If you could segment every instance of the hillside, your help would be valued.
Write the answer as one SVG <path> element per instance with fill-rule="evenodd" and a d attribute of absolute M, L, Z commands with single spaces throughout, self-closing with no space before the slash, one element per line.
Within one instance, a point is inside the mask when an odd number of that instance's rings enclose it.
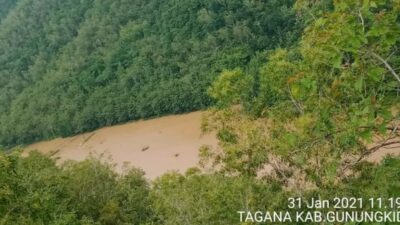
<path fill-rule="evenodd" d="M 290 1 L 268 0 L 162 0 L 18 0 L 14 6 L 4 7 L 0 28 L 0 143 L 6 151 L 0 151 L 0 225 L 157 225 L 340 224 L 400 224 L 400 47 L 400 0 L 302 0 Z M 90 153 L 112 155 L 114 162 L 92 157 L 85 158 Z M 27 147 L 29 152 L 9 146 L 35 142 Z M 121 164 L 130 161 L 133 167 L 121 171 Z M 183 113 L 203 108 L 200 125 L 200 113 Z M 47 141 L 36 141 L 59 136 L 70 136 Z M 183 171 L 197 162 L 197 167 Z M 160 116 L 173 113 L 182 113 L 178 115 Z M 56 150 L 53 155 L 42 154 Z M 170 172 L 173 168 L 183 173 Z"/>
<path fill-rule="evenodd" d="M 16 1 L 0 1 L 1 15 L 5 15 L 0 25 L 0 128 L 0 145 L 9 146 L 62 136 L 67 136 L 104 126 L 137 119 L 191 111 L 209 106 L 212 102 L 207 93 L 207 89 L 221 70 L 247 66 L 259 62 L 259 57 L 257 53 L 280 46 L 289 46 L 298 38 L 301 27 L 292 8 L 294 0 L 276 1 L 221 1 L 217 0 L 201 1 L 185 0 L 181 1 L 171 0 L 167 1 L 79 0 L 64 1 L 56 0 L 19 0 L 14 9 L 10 6 Z"/>

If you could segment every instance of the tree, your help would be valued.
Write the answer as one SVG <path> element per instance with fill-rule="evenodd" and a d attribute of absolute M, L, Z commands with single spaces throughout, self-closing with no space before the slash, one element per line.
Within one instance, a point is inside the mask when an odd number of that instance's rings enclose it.
<path fill-rule="evenodd" d="M 292 0 L 282 1 L 229 1 L 223 2 L 215 0 L 204 2 L 185 0 L 178 3 L 173 0 L 161 2 L 155 1 L 92 1 L 20 0 L 18 6 L 10 10 L 7 17 L 0 25 L 0 48 L 2 52 L 0 59 L 0 143 L 8 147 L 61 136 L 67 136 L 130 120 L 198 110 L 213 104 L 212 99 L 206 93 L 212 82 L 221 71 L 245 67 L 258 52 L 278 46 L 286 46 L 295 41 L 301 29 L 297 22 Z"/>
<path fill-rule="evenodd" d="M 311 184 L 322 188 L 339 182 L 356 165 L 371 153 L 384 146 L 398 143 L 398 96 L 396 91 L 398 71 L 394 69 L 398 62 L 399 25 L 398 20 L 399 6 L 396 2 L 386 1 L 367 1 L 363 2 L 341 1 L 334 3 L 334 9 L 323 14 L 317 18 L 307 27 L 299 45 L 286 50 L 279 49 L 269 55 L 267 63 L 260 68 L 260 88 L 257 96 L 246 103 L 258 110 L 249 110 L 258 114 L 248 114 L 246 110 L 238 113 L 231 109 L 214 112 L 208 124 L 219 133 L 220 147 L 219 154 L 204 153 L 216 157 L 219 167 L 232 167 L 231 162 L 238 162 L 233 168 L 243 168 L 250 167 L 252 163 L 243 144 L 248 142 L 239 140 L 249 136 L 252 130 L 256 129 L 255 133 L 262 134 L 256 142 L 260 148 L 250 148 L 262 155 L 255 169 L 261 170 L 261 163 L 272 165 L 278 177 L 289 183 L 295 176 L 295 180 L 305 179 L 305 188 Z M 244 124 L 254 124 L 255 129 L 238 129 Z M 356 156 L 355 160 L 347 161 L 350 156 Z M 377 136 L 381 139 L 373 140 L 372 136 Z M 374 140 L 376 145 L 370 146 Z M 257 171 L 250 174 L 255 176 Z"/>

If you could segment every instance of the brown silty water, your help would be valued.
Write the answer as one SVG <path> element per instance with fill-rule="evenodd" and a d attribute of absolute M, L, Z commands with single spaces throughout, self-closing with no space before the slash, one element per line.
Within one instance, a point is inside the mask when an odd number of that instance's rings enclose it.
<path fill-rule="evenodd" d="M 40 142 L 31 145 L 26 148 L 27 151 L 36 150 L 43 153 L 50 153 L 55 152 L 54 156 L 58 158 L 60 163 L 66 160 L 83 160 L 91 154 L 96 157 L 102 155 L 106 158 L 110 158 L 113 162 L 117 164 L 116 169 L 120 172 L 126 163 L 144 170 L 147 178 L 153 179 L 169 171 L 185 172 L 189 168 L 197 166 L 199 160 L 198 153 L 200 146 L 207 145 L 215 148 L 219 144 L 214 134 L 203 134 L 201 130 L 201 122 L 202 112 L 194 112 L 189 114 L 168 116 L 150 120 L 138 121 L 116 126 L 107 127 L 91 132 L 67 138 L 60 138 L 49 141 Z M 376 163 L 380 162 L 386 155 L 400 155 L 400 144 L 380 149 L 369 156 L 365 160 Z"/>
<path fill-rule="evenodd" d="M 126 162 L 145 171 L 148 178 L 153 179 L 169 171 L 185 172 L 188 168 L 196 166 L 198 162 L 198 152 L 200 147 L 204 145 L 217 146 L 217 140 L 213 134 L 202 134 L 201 129 L 201 112 L 188 113 L 190 114 L 168 116 L 151 120 L 139 121 L 100 129 L 93 132 L 83 134 L 68 138 L 59 138 L 54 140 L 41 142 L 28 146 L 26 150 L 37 150 L 43 153 L 49 153 L 56 151 L 55 156 L 60 158 L 60 162 L 67 160 L 82 160 L 91 154 L 95 155 L 103 155 L 117 164 L 116 168 L 120 171 Z"/>

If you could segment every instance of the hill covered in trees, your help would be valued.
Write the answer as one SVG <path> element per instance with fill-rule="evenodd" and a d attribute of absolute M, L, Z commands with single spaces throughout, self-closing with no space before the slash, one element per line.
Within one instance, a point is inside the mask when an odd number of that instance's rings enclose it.
<path fill-rule="evenodd" d="M 141 118 L 191 111 L 209 106 L 212 102 L 207 93 L 207 89 L 218 74 L 224 69 L 232 69 L 238 67 L 246 67 L 259 52 L 277 47 L 290 46 L 299 37 L 301 26 L 293 9 L 294 0 L 278 1 L 274 0 L 254 1 L 225 1 L 217 0 L 203 1 L 185 0 L 151 1 L 95 0 L 24 0 L 12 1 L 2 0 L 0 4 L 0 113 L 0 144 L 7 146 L 60 136 L 65 136 L 94 129 L 103 126 Z"/>
<path fill-rule="evenodd" d="M 263 224 L 259 217 L 243 221 L 237 212 L 304 212 L 339 213 L 339 217 L 286 222 L 282 224 L 399 224 L 400 192 L 400 158 L 387 157 L 377 165 L 369 163 L 364 158 L 383 148 L 398 149 L 400 134 L 400 1 L 393 0 L 296 1 L 296 11 L 278 1 L 240 1 L 184 2 L 137 2 L 136 11 L 125 1 L 80 1 L 81 7 L 73 1 L 64 2 L 20 1 L 15 8 L 2 22 L 0 34 L 1 68 L 2 143 L 18 143 L 59 134 L 68 134 L 123 120 L 188 110 L 215 102 L 205 117 L 202 129 L 216 132 L 219 143 L 217 148 L 201 147 L 199 168 L 190 169 L 184 175 L 169 173 L 150 183 L 144 179 L 141 170 L 127 168 L 123 174 L 114 173 L 112 164 L 90 158 L 82 162 L 67 162 L 59 166 L 54 159 L 34 152 L 24 157 L 17 151 L 0 153 L 0 223 L 6 225 L 18 224 L 85 225 L 133 224 L 144 225 L 156 224 L 179 225 Z M 312 199 L 329 201 L 331 205 L 326 208 L 290 206 L 289 198 L 300 198 L 303 203 Z M 291 37 L 292 31 L 284 32 L 284 24 L 295 23 L 294 11 L 306 27 L 299 38 Z M 334 197 L 347 199 L 351 197 L 364 204 L 334 206 Z M 357 212 L 373 213 L 372 219 L 345 219 Z M 267 49 L 275 46 L 281 47 L 257 54 L 258 48 Z M 26 19 L 33 15 L 41 25 Z M 24 33 L 31 38 L 22 40 L 18 34 Z M 290 46 L 286 47 L 278 40 L 285 40 Z M 49 9 L 40 13 L 32 8 Z M 138 23 L 138 16 L 147 18 Z M 253 36 L 260 24 L 260 33 Z M 199 22 L 204 25 L 194 30 Z M 17 22 L 26 26 L 13 26 Z M 183 24 L 194 22 L 186 28 Z"/>

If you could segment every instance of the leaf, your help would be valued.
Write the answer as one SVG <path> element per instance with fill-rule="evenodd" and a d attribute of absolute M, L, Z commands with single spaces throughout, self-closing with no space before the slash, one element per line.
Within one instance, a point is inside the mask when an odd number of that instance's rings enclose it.
<path fill-rule="evenodd" d="M 391 117 L 393 117 L 391 112 L 387 109 L 384 108 L 380 110 L 378 114 L 380 115 L 378 116 L 380 116 L 386 120 L 389 120 L 393 118 Z"/>
<path fill-rule="evenodd" d="M 373 81 L 377 82 L 381 80 L 382 78 L 382 73 L 383 75 L 386 71 L 385 69 L 378 67 L 376 68 L 371 69 L 368 73 L 368 77 L 372 79 Z"/>
<path fill-rule="evenodd" d="M 339 68 L 337 69 L 341 68 L 342 63 L 342 59 L 343 60 L 341 55 L 337 55 L 333 60 L 333 67 L 335 68 Z"/>
<path fill-rule="evenodd" d="M 326 19 L 322 18 L 320 18 L 316 20 L 315 23 L 316 26 L 322 26 L 326 24 Z"/>
<path fill-rule="evenodd" d="M 357 90 L 355 91 L 361 92 L 363 87 L 363 78 L 359 78 L 359 80 L 358 78 L 354 84 L 354 88 Z"/>
<path fill-rule="evenodd" d="M 391 81 L 387 83 L 387 86 L 391 88 L 398 88 L 399 86 L 398 82 L 396 81 Z"/>
<path fill-rule="evenodd" d="M 285 140 L 288 145 L 289 143 L 289 146 L 293 146 L 291 147 L 295 146 L 297 139 L 297 137 L 293 134 L 289 133 L 285 135 Z"/>
<path fill-rule="evenodd" d="M 338 167 L 337 163 L 331 163 L 327 165 L 326 164 L 326 168 L 327 180 L 328 178 L 329 182 L 333 182 L 337 176 L 335 175 L 337 175 L 337 171 Z"/>
<path fill-rule="evenodd" d="M 371 141 L 372 143 L 372 133 L 370 129 L 366 130 L 360 133 L 361 138 L 365 140 L 370 143 Z"/>
<path fill-rule="evenodd" d="M 301 93 L 299 85 L 295 84 L 290 87 L 292 94 L 294 98 L 300 98 L 301 94 Z"/>
<path fill-rule="evenodd" d="M 378 130 L 380 134 L 386 134 L 387 130 L 387 123 L 382 123 L 384 124 L 380 124 L 378 127 Z"/>

